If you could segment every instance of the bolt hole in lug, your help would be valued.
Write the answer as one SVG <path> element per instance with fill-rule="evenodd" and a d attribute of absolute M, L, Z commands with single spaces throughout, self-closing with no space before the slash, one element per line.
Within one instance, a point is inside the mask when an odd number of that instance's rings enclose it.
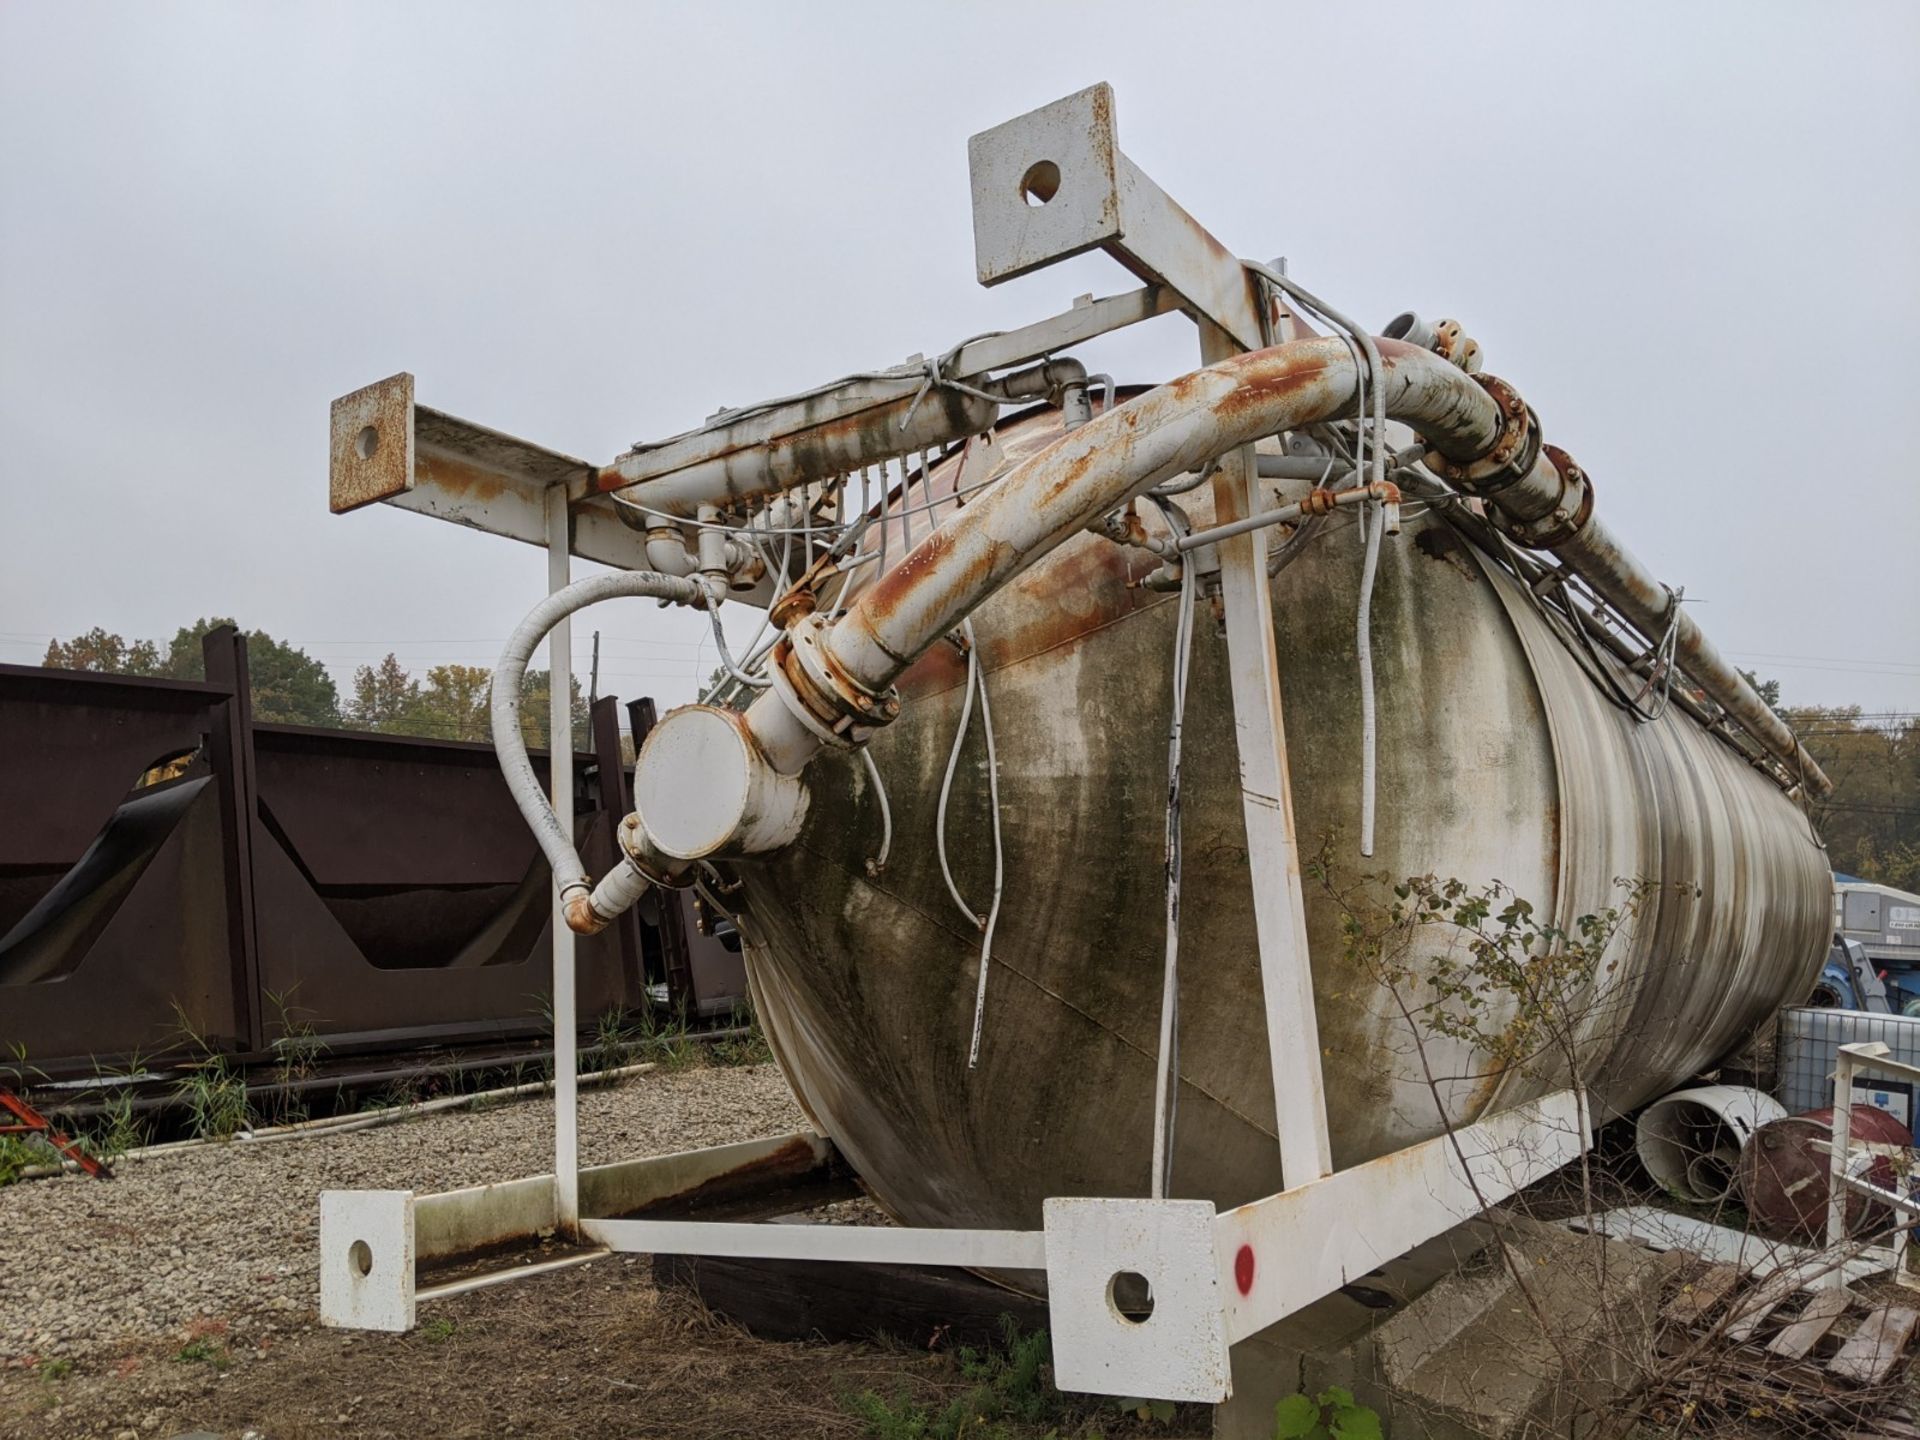
<path fill-rule="evenodd" d="M 357 455 L 363 461 L 371 460 L 377 452 L 379 444 L 379 432 L 375 426 L 369 425 L 362 428 L 357 435 L 354 448 Z"/>
<path fill-rule="evenodd" d="M 1155 1306 L 1150 1282 L 1137 1271 L 1119 1271 L 1110 1278 L 1107 1285 L 1107 1301 L 1115 1316 L 1129 1324 L 1138 1325 L 1146 1323 L 1152 1316 Z"/>
<path fill-rule="evenodd" d="M 354 1240 L 348 1251 L 348 1259 L 352 1271 L 356 1276 L 364 1278 L 370 1275 L 373 1265 L 373 1258 L 370 1246 L 363 1240 Z"/>
<path fill-rule="evenodd" d="M 1028 206 L 1037 208 L 1050 202 L 1058 192 L 1061 176 L 1058 165 L 1050 160 L 1041 160 L 1030 166 L 1023 175 L 1020 184 L 1020 194 Z"/>

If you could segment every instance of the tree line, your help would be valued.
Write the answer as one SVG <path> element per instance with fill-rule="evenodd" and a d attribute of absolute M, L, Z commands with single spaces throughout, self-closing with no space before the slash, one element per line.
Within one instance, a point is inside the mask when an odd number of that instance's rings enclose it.
<path fill-rule="evenodd" d="M 1920 716 L 1847 707 L 1796 707 L 1783 704 L 1779 682 L 1748 675 L 1764 699 L 1791 724 L 1836 786 L 1831 797 L 1809 803 L 1809 819 L 1824 840 L 1835 871 L 1913 891 L 1920 891 Z M 454 664 L 432 666 L 416 678 L 390 653 L 377 664 L 357 667 L 349 696 L 341 697 L 327 667 L 297 647 L 256 630 L 246 633 L 254 710 L 257 719 L 482 742 L 489 738 L 489 668 Z M 51 667 L 198 680 L 203 678 L 201 641 L 209 630 L 231 621 L 212 617 L 181 628 L 163 648 L 156 640 L 126 640 L 99 627 L 72 640 L 51 640 L 43 663 Z M 528 670 L 523 685 L 523 731 L 532 747 L 547 744 L 549 678 L 546 671 Z M 577 680 L 570 680 L 575 746 L 586 744 L 588 707 Z"/>
<path fill-rule="evenodd" d="M 1920 715 L 1868 713 L 1854 707 L 1799 707 L 1786 711 L 1787 719 L 1834 783 L 1832 795 L 1809 805 L 1812 824 L 1825 842 L 1835 871 L 1920 894 Z"/>
<path fill-rule="evenodd" d="M 489 700 L 492 675 L 490 668 L 454 664 L 434 666 L 415 679 L 391 652 L 377 664 L 357 668 L 349 695 L 342 697 L 327 667 L 300 648 L 257 630 L 245 632 L 254 717 L 262 722 L 312 725 L 481 742 L 490 739 Z M 204 680 L 202 641 L 210 630 L 236 622 L 215 616 L 180 628 L 169 642 L 128 639 L 99 627 L 69 640 L 51 639 L 42 663 L 47 667 L 186 680 Z M 549 731 L 549 672 L 530 669 L 523 678 L 522 729 L 530 747 L 545 747 Z M 576 678 L 569 677 L 575 747 L 586 744 L 589 708 Z"/>

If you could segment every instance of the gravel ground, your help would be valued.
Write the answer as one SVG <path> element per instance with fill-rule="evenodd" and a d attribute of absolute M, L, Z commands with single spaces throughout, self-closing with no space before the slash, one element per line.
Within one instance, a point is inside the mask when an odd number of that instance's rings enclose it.
<path fill-rule="evenodd" d="M 759 1440 L 770 1435 L 852 1440 L 873 1433 L 861 1395 L 882 1396 L 914 1434 L 953 1403 L 1005 1410 L 949 1353 L 889 1344 L 787 1343 L 755 1339 L 716 1316 L 682 1287 L 656 1288 L 645 1257 L 621 1256 L 437 1301 L 407 1335 L 340 1333 L 317 1324 L 317 1197 L 322 1188 L 395 1186 L 430 1191 L 545 1171 L 550 1161 L 552 1104 L 532 1099 L 475 1112 L 443 1112 L 353 1134 L 260 1144 L 237 1142 L 122 1163 L 113 1182 L 68 1177 L 0 1187 L 0 1440 L 162 1440 L 204 1432 L 228 1440 L 494 1440 L 501 1436 L 682 1440 Z M 775 1067 L 763 1066 L 654 1072 L 581 1097 L 582 1161 L 601 1162 L 793 1131 L 805 1123 Z M 989 1432 L 1008 1440 L 1147 1435 L 1106 1401 L 1032 1395 L 1019 1402 L 1041 1408 L 1026 1421 L 1006 1419 Z M 886 1223 L 871 1201 L 852 1198 L 811 1212 L 827 1223 Z M 1204 1413 L 1184 1428 L 1153 1428 L 1155 1440 L 1207 1433 Z"/>
<path fill-rule="evenodd" d="M 240 1342 L 256 1342 L 312 1324 L 317 1303 L 318 1195 L 328 1188 L 402 1188 L 431 1192 L 551 1170 L 552 1103 L 530 1099 L 480 1110 L 438 1113 L 348 1135 L 259 1144 L 236 1142 L 121 1163 L 108 1183 L 77 1175 L 0 1187 L 0 1234 L 8 1237 L 0 1270 L 0 1366 L 98 1357 L 134 1342 L 217 1326 Z M 629 1079 L 616 1089 L 583 1091 L 579 1106 L 582 1164 L 596 1164 L 804 1129 L 805 1121 L 775 1066 L 658 1071 Z"/>

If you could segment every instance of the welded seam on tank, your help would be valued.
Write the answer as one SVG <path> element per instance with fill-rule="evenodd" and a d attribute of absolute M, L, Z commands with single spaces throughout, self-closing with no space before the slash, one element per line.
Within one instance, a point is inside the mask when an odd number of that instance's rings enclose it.
<path fill-rule="evenodd" d="M 899 894 L 848 868 L 834 856 L 798 841 L 792 848 L 840 871 L 854 881 L 887 898 L 934 927 L 971 947 L 977 931 L 969 934 L 953 930 L 948 923 Z M 1010 973 L 1138 1055 L 1151 1066 L 1154 1061 L 1153 1051 L 1135 1042 L 996 953 L 992 958 Z M 1263 1136 L 1277 1140 L 1277 1128 L 1261 1123 L 1230 1102 L 1183 1074 L 1179 1082 Z"/>

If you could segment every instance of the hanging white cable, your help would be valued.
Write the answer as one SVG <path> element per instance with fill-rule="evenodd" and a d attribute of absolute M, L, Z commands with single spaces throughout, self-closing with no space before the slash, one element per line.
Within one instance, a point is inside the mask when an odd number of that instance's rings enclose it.
<path fill-rule="evenodd" d="M 1189 562 L 1183 566 L 1176 624 L 1177 629 L 1172 681 L 1172 702 L 1168 738 L 1168 783 L 1165 832 L 1165 943 L 1160 1025 L 1156 1071 L 1150 1198 L 1165 1199 L 1171 1185 L 1172 1141 L 1177 1106 L 1178 1052 L 1178 959 L 1182 864 L 1181 837 L 1181 763 L 1182 737 L 1195 603 L 1195 566 Z"/>
<path fill-rule="evenodd" d="M 736 665 L 727 646 L 719 614 L 719 596 L 709 590 L 707 607 L 716 645 L 723 667 L 735 682 L 756 689 L 764 689 L 772 685 L 771 677 L 750 675 Z"/>
<path fill-rule="evenodd" d="M 881 775 L 868 747 L 863 747 L 861 753 L 867 773 L 874 788 L 880 808 L 882 823 L 882 836 L 878 854 L 867 862 L 866 869 L 869 876 L 876 876 L 884 869 L 890 854 L 893 827 L 888 796 Z"/>
<path fill-rule="evenodd" d="M 913 548 L 911 475 L 907 456 L 903 454 L 899 458 L 901 475 L 900 490 L 901 503 L 900 516 L 903 534 L 903 549 L 909 551 Z"/>
<path fill-rule="evenodd" d="M 977 1067 L 983 1029 L 984 1009 L 992 943 L 1003 896 L 1004 865 L 997 770 L 997 755 L 988 694 L 984 678 L 977 665 L 977 651 L 970 620 L 961 625 L 973 658 L 985 741 L 994 851 L 994 880 L 992 896 L 983 932 L 976 992 L 976 1003 L 968 1061 L 969 1071 Z"/>
<path fill-rule="evenodd" d="M 951 897 L 973 927 L 978 928 L 982 925 L 981 917 L 965 900 L 958 889 L 951 870 L 946 849 L 946 817 L 951 785 L 971 717 L 977 669 L 977 656 L 969 638 L 967 646 L 967 670 L 963 690 L 963 706 L 943 778 L 936 810 L 936 848 L 942 874 Z"/>
<path fill-rule="evenodd" d="M 1362 856 L 1371 857 L 1374 852 L 1376 796 L 1376 730 L 1375 683 L 1371 639 L 1371 603 L 1378 563 L 1381 536 L 1386 522 L 1377 505 L 1370 501 L 1362 506 L 1362 523 L 1366 528 L 1363 567 L 1356 622 L 1356 647 L 1359 665 L 1362 718 L 1362 780 L 1360 849 Z"/>
<path fill-rule="evenodd" d="M 1358 412 L 1355 461 L 1356 479 L 1363 474 L 1370 458 L 1375 485 L 1385 481 L 1387 439 L 1382 360 L 1370 333 L 1273 268 L 1253 262 L 1243 263 L 1313 314 L 1351 336 L 1350 348 L 1357 347 L 1365 364 L 1356 364 Z M 1381 524 L 1370 503 L 1364 510 L 1366 552 L 1356 630 L 1362 701 L 1362 741 L 1361 854 L 1370 857 L 1373 851 L 1377 767 L 1374 704 L 1374 680 L 1370 622 L 1371 596 L 1375 576 Z M 1375 422 L 1369 456 L 1365 419 L 1370 391 Z"/>

